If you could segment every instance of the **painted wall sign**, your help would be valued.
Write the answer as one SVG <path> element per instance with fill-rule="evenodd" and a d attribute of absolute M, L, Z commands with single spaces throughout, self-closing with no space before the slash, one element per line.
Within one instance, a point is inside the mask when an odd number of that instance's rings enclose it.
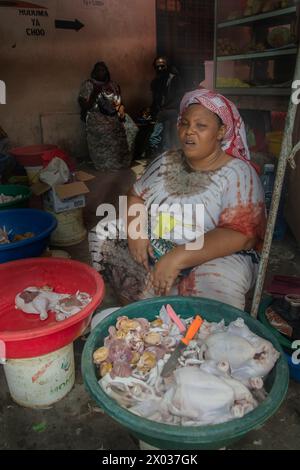
<path fill-rule="evenodd" d="M 30 2 L 22 1 L 6 1 L 0 0 L 0 8 L 15 8 L 18 12 L 18 16 L 25 17 L 29 17 L 30 21 L 29 25 L 25 28 L 25 32 L 27 36 L 32 37 L 45 37 L 46 33 L 45 27 L 39 22 L 43 19 L 48 19 L 48 8 L 44 6 Z"/>
<path fill-rule="evenodd" d="M 49 18 L 48 8 L 34 3 L 23 1 L 8 1 L 0 0 L 0 8 L 15 8 L 18 12 L 18 16 L 22 17 L 26 17 L 30 20 L 30 24 L 26 26 L 25 32 L 27 36 L 37 38 L 46 36 L 46 31 L 45 27 L 41 21 Z M 55 22 L 55 28 L 58 29 L 73 30 L 77 32 L 85 26 L 78 19 L 72 20 L 65 20 L 57 19 Z M 87 6 L 100 6 L 104 3 L 99 0 L 87 0 Z"/>
<path fill-rule="evenodd" d="M 45 10 L 39 10 L 35 9 L 33 10 L 19 9 L 19 16 L 26 16 L 43 17 L 48 17 L 48 12 Z"/>
<path fill-rule="evenodd" d="M 43 26 L 41 25 L 40 20 L 43 18 L 48 17 L 48 12 L 45 10 L 20 10 L 19 8 L 19 16 L 30 16 L 31 26 L 26 28 L 26 35 L 29 36 L 33 36 L 37 37 L 46 35 L 46 32 Z"/>
<path fill-rule="evenodd" d="M 84 27 L 84 23 L 83 25 L 79 20 L 75 19 L 76 20 L 55 20 L 55 27 L 58 29 L 65 29 L 76 30 L 77 32 L 82 28 Z"/>
<path fill-rule="evenodd" d="M 104 2 L 100 0 L 82 0 L 82 6 L 86 8 L 93 8 L 102 7 L 104 4 Z"/>

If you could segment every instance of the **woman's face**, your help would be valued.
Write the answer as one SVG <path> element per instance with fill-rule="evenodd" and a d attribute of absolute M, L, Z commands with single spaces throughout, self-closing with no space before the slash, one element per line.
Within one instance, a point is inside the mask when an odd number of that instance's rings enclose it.
<path fill-rule="evenodd" d="M 103 82 L 107 80 L 107 71 L 106 67 L 102 65 L 98 65 L 95 72 L 96 80 L 101 81 Z"/>
<path fill-rule="evenodd" d="M 208 157 L 217 151 L 224 136 L 226 131 L 225 126 L 221 125 L 216 115 L 203 106 L 195 104 L 190 106 L 183 115 L 179 126 L 178 133 L 182 148 L 187 159 L 191 161 L 199 161 Z"/>

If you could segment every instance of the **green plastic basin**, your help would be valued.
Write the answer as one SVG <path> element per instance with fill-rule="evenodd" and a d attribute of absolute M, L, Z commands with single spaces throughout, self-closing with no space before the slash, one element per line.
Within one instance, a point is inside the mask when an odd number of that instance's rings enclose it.
<path fill-rule="evenodd" d="M 151 299 L 132 304 L 117 311 L 102 321 L 91 333 L 85 345 L 82 357 L 82 372 L 85 385 L 90 394 L 101 408 L 112 418 L 126 428 L 138 439 L 156 448 L 167 450 L 178 450 L 219 449 L 230 445 L 240 439 L 252 430 L 262 425 L 277 411 L 285 397 L 289 382 L 289 373 L 287 363 L 279 343 L 272 333 L 259 322 L 253 319 L 247 314 L 227 305 L 211 300 L 201 298 L 177 297 Z M 108 334 L 108 328 L 116 323 L 118 317 L 124 315 L 130 318 L 137 317 L 143 317 L 153 321 L 162 306 L 169 303 L 172 305 L 177 313 L 186 318 L 199 314 L 208 321 L 220 322 L 223 318 L 227 324 L 241 317 L 252 331 L 270 341 L 282 355 L 266 381 L 265 386 L 269 394 L 265 401 L 254 410 L 241 419 L 218 425 L 191 427 L 172 426 L 158 423 L 136 416 L 120 406 L 102 390 L 98 383 L 95 367 L 92 358 L 93 352 L 99 347 L 103 346 L 104 339 Z"/>
<path fill-rule="evenodd" d="M 22 208 L 27 206 L 28 205 L 28 201 L 31 196 L 31 191 L 29 187 L 21 185 L 0 185 L 0 194 L 4 194 L 10 196 L 20 196 L 22 197 L 17 200 L 2 204 L 0 202 L 0 210 L 5 210 L 15 208 Z"/>

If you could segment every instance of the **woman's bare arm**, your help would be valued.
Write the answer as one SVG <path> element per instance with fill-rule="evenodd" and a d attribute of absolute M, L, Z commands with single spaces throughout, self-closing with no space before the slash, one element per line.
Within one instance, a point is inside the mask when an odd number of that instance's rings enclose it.
<path fill-rule="evenodd" d="M 223 228 L 217 228 L 205 234 L 204 239 L 204 245 L 202 249 L 188 250 L 186 245 L 178 246 L 171 252 L 177 257 L 180 269 L 185 269 L 200 265 L 215 259 L 229 256 L 240 251 L 252 249 L 256 243 L 256 239 L 250 238 L 240 232 L 231 229 Z"/>

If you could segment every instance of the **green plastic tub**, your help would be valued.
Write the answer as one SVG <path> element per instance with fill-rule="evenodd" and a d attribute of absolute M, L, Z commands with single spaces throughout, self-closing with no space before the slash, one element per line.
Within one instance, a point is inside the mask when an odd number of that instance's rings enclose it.
<path fill-rule="evenodd" d="M 135 303 L 119 310 L 103 320 L 91 333 L 85 346 L 82 357 L 82 372 L 85 385 L 88 391 L 102 409 L 112 418 L 130 431 L 137 439 L 157 448 L 167 450 L 186 450 L 215 449 L 226 447 L 239 440 L 249 432 L 261 426 L 277 411 L 285 397 L 288 388 L 289 380 L 288 366 L 282 350 L 276 338 L 263 325 L 246 314 L 230 306 L 211 300 L 189 297 L 169 297 L 167 298 L 158 298 Z M 183 427 L 161 424 L 136 416 L 120 406 L 102 390 L 98 383 L 96 368 L 93 363 L 92 356 L 94 351 L 103 345 L 104 339 L 108 334 L 108 328 L 116 323 L 117 317 L 124 315 L 130 318 L 137 317 L 143 317 L 153 321 L 162 306 L 169 303 L 172 305 L 177 313 L 186 318 L 199 314 L 209 321 L 220 322 L 223 318 L 227 324 L 241 317 L 253 332 L 269 340 L 282 355 L 266 381 L 265 386 L 269 394 L 266 400 L 253 411 L 241 419 L 218 425 L 195 427 Z"/>
<path fill-rule="evenodd" d="M 18 200 L 10 202 L 3 204 L 0 203 L 0 210 L 4 210 L 18 208 L 22 208 L 27 207 L 28 203 L 29 198 L 30 199 L 31 195 L 31 191 L 29 187 L 21 185 L 15 185 L 11 184 L 13 185 L 0 185 L 0 194 L 4 194 L 10 196 L 22 196 Z"/>

